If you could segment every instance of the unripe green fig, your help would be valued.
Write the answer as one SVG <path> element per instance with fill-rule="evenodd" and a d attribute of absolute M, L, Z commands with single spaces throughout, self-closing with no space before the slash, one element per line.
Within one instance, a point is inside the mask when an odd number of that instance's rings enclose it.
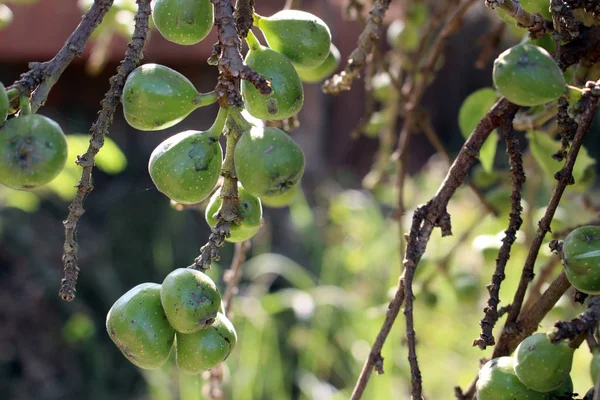
<path fill-rule="evenodd" d="M 526 387 L 519 379 L 516 375 L 513 368 L 514 360 L 512 357 L 499 357 L 489 361 L 484 365 L 480 371 L 476 386 L 477 400 L 511 400 L 515 399 L 524 400 L 545 400 L 545 394 L 534 391 Z"/>
<path fill-rule="evenodd" d="M 157 29 L 166 40 L 182 45 L 191 45 L 201 42 L 210 32 L 214 22 L 214 7 L 210 0 L 156 0 L 153 2 L 152 13 L 153 20 Z"/>
<path fill-rule="evenodd" d="M 126 79 L 121 100 L 125 118 L 130 125 L 137 129 L 146 131 L 161 130 L 175 125 L 185 118 L 195 109 L 215 101 L 217 96 L 201 95 L 186 77 L 170 68 L 157 64 L 145 64 L 135 69 Z"/>
<path fill-rule="evenodd" d="M 52 181 L 64 168 L 68 153 L 66 137 L 59 125 L 54 121 L 42 115 L 32 114 L 17 117 L 6 121 L 0 130 L 0 183 L 14 189 L 27 190 L 36 188 Z"/>
<path fill-rule="evenodd" d="M 167 320 L 161 304 L 160 295 L 161 285 L 154 283 L 143 283 L 131 289 L 117 300 L 108 312 L 106 322 L 106 329 L 111 339 L 129 361 L 142 369 L 153 369 L 158 368 L 165 364 L 169 357 L 175 336 L 175 332 Z"/>
<path fill-rule="evenodd" d="M 255 71 L 263 75 L 270 81 L 272 92 L 268 95 L 263 95 L 248 80 L 241 80 L 241 91 L 245 101 L 246 109 L 253 117 L 264 120 L 282 120 L 293 116 L 299 112 L 303 104 L 304 96 L 302 83 L 293 65 L 282 55 L 278 52 L 260 45 L 251 31 L 247 37 L 250 48 L 245 60 L 247 65 Z"/>
<path fill-rule="evenodd" d="M 4 4 L 0 4 L 0 30 L 2 30 L 8 26 L 12 22 L 13 18 L 13 14 L 10 8 Z"/>
<path fill-rule="evenodd" d="M 290 60 L 295 67 L 306 68 L 315 68 L 324 62 L 330 52 L 331 34 L 327 25 L 318 17 L 307 12 L 296 10 L 282 10 L 268 18 L 254 14 L 254 25 L 261 30 L 270 48 L 282 54 Z"/>
<path fill-rule="evenodd" d="M 565 239 L 563 244 L 562 253 L 563 264 L 567 278 L 572 285 L 579 291 L 592 295 L 600 294 L 600 226 L 584 226 L 573 230 Z"/>
<path fill-rule="evenodd" d="M 290 190 L 297 185 L 303 174 L 305 163 L 304 155 L 300 147 L 294 142 L 292 138 L 283 131 L 274 127 L 252 127 L 249 131 L 245 132 L 239 140 L 234 151 L 234 160 L 239 181 L 248 192 L 258 197 L 280 195 Z"/>
<path fill-rule="evenodd" d="M 329 77 L 336 71 L 340 64 L 341 56 L 339 51 L 336 46 L 332 43 L 330 47 L 330 51 L 324 62 L 318 66 L 313 68 L 306 68 L 296 67 L 296 70 L 301 80 L 307 83 L 314 83 L 319 82 Z"/>
<path fill-rule="evenodd" d="M 223 158 L 221 146 L 218 140 L 228 114 L 226 109 L 221 108 L 218 116 L 212 127 L 206 131 L 198 131 L 190 130 L 178 133 L 159 144 L 151 154 L 148 167 L 151 178 L 158 190 L 176 202 L 183 204 L 193 204 L 198 203 L 208 197 L 215 186 L 219 177 Z"/>
<path fill-rule="evenodd" d="M 237 339 L 236 331 L 232 323 L 222 313 L 218 313 L 214 322 L 205 328 L 193 334 L 189 334 L 177 333 L 176 356 L 177 367 L 183 372 L 189 374 L 197 374 L 207 370 L 211 369 L 220 363 L 226 360 L 235 346 Z"/>
<path fill-rule="evenodd" d="M 493 80 L 496 88 L 508 101 L 521 106 L 534 106 L 544 104 L 558 99 L 566 90 L 564 77 L 559 67 L 547 51 L 538 46 L 527 44 L 519 44 L 505 51 L 494 61 Z"/>
<path fill-rule="evenodd" d="M 177 332 L 186 333 L 194 333 L 212 323 L 221 305 L 221 296 L 213 280 L 201 271 L 188 268 L 177 268 L 164 278 L 160 292 L 160 299 L 166 316 L 169 322 Z"/>
<path fill-rule="evenodd" d="M 8 115 L 9 105 L 9 101 L 7 93 L 5 88 L 1 81 L 0 84 L 0 127 L 6 120 Z"/>
<path fill-rule="evenodd" d="M 524 385 L 533 390 L 540 392 L 548 392 L 558 388 L 569 376 L 571 369 L 574 349 L 568 346 L 567 342 L 561 342 L 553 344 L 547 334 L 543 333 L 538 333 L 524 339 L 519 345 L 515 351 L 514 360 L 514 369 L 517 376 Z"/>
<path fill-rule="evenodd" d="M 546 394 L 545 400 L 556 400 L 571 399 L 573 394 L 574 388 L 573 382 L 570 375 L 558 388 Z"/>
<path fill-rule="evenodd" d="M 599 372 L 600 368 L 600 352 L 597 348 L 593 352 L 593 356 L 590 365 L 590 374 L 593 384 L 595 385 L 598 379 Z"/>
<path fill-rule="evenodd" d="M 240 242 L 249 239 L 254 236 L 261 226 L 262 211 L 262 207 L 260 199 L 250 194 L 240 185 L 238 185 L 238 192 L 239 200 L 238 215 L 240 218 L 239 222 L 232 222 L 230 225 L 230 235 L 226 240 L 230 242 Z M 213 228 L 218 222 L 217 217 L 223 203 L 221 196 L 221 187 L 212 196 L 206 209 L 205 216 L 207 223 Z"/>
<path fill-rule="evenodd" d="M 270 196 L 262 196 L 260 199 L 263 206 L 274 208 L 281 208 L 289 206 L 297 197 L 299 193 L 300 184 L 297 184 L 289 190 L 282 194 Z"/>

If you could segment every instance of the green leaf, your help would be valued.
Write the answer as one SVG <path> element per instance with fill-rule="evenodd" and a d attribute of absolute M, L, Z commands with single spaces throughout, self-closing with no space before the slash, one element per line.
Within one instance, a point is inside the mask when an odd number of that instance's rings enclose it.
<path fill-rule="evenodd" d="M 564 165 L 564 161 L 558 161 L 552 158 L 552 154 L 561 149 L 561 144 L 559 140 L 555 140 L 549 137 L 547 133 L 540 131 L 531 131 L 526 134 L 528 140 L 531 153 L 544 172 L 548 175 L 553 178 L 556 172 L 560 170 Z M 583 179 L 587 168 L 596 163 L 583 146 L 579 152 L 578 156 L 573 169 L 573 176 L 576 182 Z"/>
<path fill-rule="evenodd" d="M 491 107 L 495 104 L 498 99 L 496 91 L 492 88 L 482 88 L 470 94 L 463 102 L 459 111 L 458 123 L 463 137 L 468 138 L 479 122 L 487 113 Z M 480 160 L 485 171 L 492 172 L 497 146 L 498 137 L 495 130 L 483 145 L 480 151 Z"/>
<path fill-rule="evenodd" d="M 108 174 L 113 175 L 120 173 L 127 167 L 127 160 L 124 154 L 113 140 L 107 137 L 106 137 L 102 148 L 96 156 L 95 161 L 97 168 Z M 77 156 L 86 152 L 89 144 L 90 135 L 80 134 L 73 134 L 71 135 L 67 135 L 67 139 L 69 148 L 69 160 L 75 160 Z"/>

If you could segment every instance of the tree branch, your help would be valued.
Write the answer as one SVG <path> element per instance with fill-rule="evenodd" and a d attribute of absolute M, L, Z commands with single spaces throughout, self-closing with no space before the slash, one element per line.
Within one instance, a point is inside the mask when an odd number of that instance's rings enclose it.
<path fill-rule="evenodd" d="M 16 88 L 23 94 L 28 94 L 34 91 L 31 100 L 31 109 L 34 114 L 44 104 L 52 88 L 64 71 L 72 61 L 83 53 L 84 47 L 91 34 L 102 21 L 105 15 L 113 4 L 113 0 L 95 0 L 94 3 L 87 12 L 83 15 L 81 23 L 77 27 L 56 55 L 51 60 L 44 62 L 33 62 L 29 64 L 31 70 L 21 75 L 21 79 L 13 84 L 12 88 Z"/>
<path fill-rule="evenodd" d="M 139 64 L 143 56 L 143 51 L 148 31 L 148 21 L 151 10 L 150 5 L 150 0 L 138 0 L 138 10 L 135 17 L 135 28 L 134 33 L 126 51 L 125 58 L 117 69 L 117 74 L 110 79 L 110 88 L 101 104 L 101 109 L 97 119 L 90 129 L 91 135 L 90 143 L 85 154 L 78 157 L 76 163 L 83 168 L 82 175 L 77 187 L 77 192 L 69 208 L 69 214 L 63 223 L 65 231 L 65 240 L 63 252 L 64 277 L 61 282 L 60 295 L 64 300 L 69 301 L 73 300 L 75 296 L 75 288 L 79 272 L 78 261 L 78 246 L 76 238 L 77 225 L 79 220 L 85 211 L 83 207 L 84 199 L 93 189 L 91 178 L 95 157 L 104 144 L 104 139 L 113 120 L 113 116 L 120 99 L 126 78 Z M 95 6 L 102 2 L 96 1 Z"/>

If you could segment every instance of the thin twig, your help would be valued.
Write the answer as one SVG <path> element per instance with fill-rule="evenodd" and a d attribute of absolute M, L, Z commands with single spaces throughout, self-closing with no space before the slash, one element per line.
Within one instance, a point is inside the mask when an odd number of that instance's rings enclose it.
<path fill-rule="evenodd" d="M 22 74 L 20 80 L 14 83 L 10 88 L 17 88 L 23 94 L 27 94 L 34 91 L 31 100 L 31 109 L 34 114 L 44 104 L 52 88 L 64 71 L 73 60 L 82 54 L 86 43 L 94 30 L 102 21 L 105 15 L 112 6 L 114 0 L 95 0 L 93 4 L 83 16 L 80 23 L 67 40 L 64 45 L 59 51 L 51 60 L 44 62 L 33 62 L 29 64 L 30 71 Z"/>
<path fill-rule="evenodd" d="M 590 296 L 587 301 L 588 309 L 577 317 L 568 322 L 564 321 L 559 321 L 555 323 L 552 333 L 552 341 L 557 342 L 564 339 L 572 339 L 597 327 L 600 320 L 600 296 Z"/>
<path fill-rule="evenodd" d="M 529 30 L 532 35 L 537 38 L 553 31 L 553 27 L 551 21 L 547 21 L 539 14 L 532 14 L 523 9 L 521 5 L 518 1 L 508 0 L 484 0 L 487 7 L 492 9 L 499 8 L 503 10 L 511 17 L 517 21 L 518 25 Z"/>
<path fill-rule="evenodd" d="M 139 64 L 143 56 L 143 51 L 148 31 L 148 21 L 150 13 L 150 0 L 138 0 L 138 10 L 135 17 L 135 29 L 131 41 L 128 45 L 124 58 L 117 70 L 117 74 L 110 79 L 110 88 L 101 104 L 101 109 L 97 119 L 90 129 L 91 139 L 86 153 L 78 157 L 76 163 L 83 168 L 81 178 L 77 186 L 77 192 L 69 208 L 69 214 L 63 223 L 65 230 L 65 240 L 63 252 L 64 277 L 61 282 L 60 295 L 64 300 L 69 301 L 74 300 L 79 270 L 78 263 L 78 246 L 76 236 L 78 221 L 84 213 L 83 203 L 87 194 L 93 190 L 91 178 L 95 157 L 104 144 L 104 139 L 112 122 L 114 113 L 120 99 L 126 78 Z"/>
<path fill-rule="evenodd" d="M 522 189 L 526 179 L 523 167 L 522 155 L 519 148 L 519 142 L 515 134 L 512 124 L 512 118 L 510 115 L 498 129 L 503 133 L 507 146 L 507 153 L 509 157 L 510 173 L 512 184 L 512 191 L 510 199 L 511 203 L 511 209 L 509 217 L 509 224 L 504 237 L 496 259 L 496 268 L 492 277 L 492 281 L 488 286 L 489 296 L 487 304 L 484 310 L 485 315 L 480 323 L 482 330 L 479 337 L 473 341 L 473 346 L 477 345 L 481 350 L 496 343 L 493 334 L 493 329 L 499 317 L 497 308 L 500 301 L 499 295 L 501 283 L 505 278 L 505 269 L 509 259 L 512 246 L 516 240 L 516 236 L 522 224 L 521 211 L 522 211 L 521 198 Z"/>
<path fill-rule="evenodd" d="M 365 65 L 369 56 L 373 50 L 375 43 L 379 36 L 384 17 L 390 4 L 391 0 L 375 0 L 369 14 L 365 28 L 359 37 L 357 47 L 350 55 L 345 69 L 339 74 L 334 75 L 323 84 L 322 88 L 325 93 L 336 95 L 340 93 L 351 89 L 352 82 L 360 76 L 360 71 Z"/>

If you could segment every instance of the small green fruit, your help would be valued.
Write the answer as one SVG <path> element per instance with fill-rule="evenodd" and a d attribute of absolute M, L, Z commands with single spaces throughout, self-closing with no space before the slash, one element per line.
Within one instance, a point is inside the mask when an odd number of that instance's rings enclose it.
<path fill-rule="evenodd" d="M 303 152 L 290 136 L 280 129 L 273 127 L 252 127 L 249 131 L 245 132 L 237 143 L 234 152 L 234 160 L 239 180 L 247 191 L 257 197 L 281 195 L 296 186 L 303 174 L 305 163 Z"/>
<path fill-rule="evenodd" d="M 204 328 L 214 320 L 221 305 L 221 296 L 213 280 L 202 272 L 188 268 L 179 268 L 172 271 L 164 280 L 160 292 L 160 299 L 167 318 L 171 325 L 177 332 L 186 333 L 193 333 Z"/>
<path fill-rule="evenodd" d="M 332 43 L 330 47 L 330 53 L 322 64 L 316 67 L 305 69 L 307 68 L 296 67 L 296 70 L 301 80 L 308 83 L 317 83 L 329 77 L 336 71 L 340 64 L 341 56 L 339 51 L 336 46 Z"/>
<path fill-rule="evenodd" d="M 573 382 L 570 375 L 558 388 L 552 391 L 547 393 L 545 400 L 563 400 L 566 398 L 570 399 L 574 396 L 572 396 L 574 388 Z"/>
<path fill-rule="evenodd" d="M 175 125 L 185 118 L 196 108 L 202 105 L 199 100 L 199 94 L 192 83 L 183 75 L 165 66 L 156 64 L 145 64 L 135 69 L 127 78 L 123 91 L 122 100 L 124 115 L 129 125 L 137 129 L 146 131 L 161 130 Z"/>
<path fill-rule="evenodd" d="M 66 137 L 58 124 L 49 118 L 35 114 L 13 118 L 5 122 L 0 129 L 0 183 L 14 189 L 27 190 L 36 188 L 53 180 L 64 168 L 68 153 Z"/>
<path fill-rule="evenodd" d="M 585 226 L 573 230 L 564 240 L 562 253 L 563 263 L 566 275 L 570 283 L 578 290 L 588 294 L 595 295 L 600 294 L 600 226 Z"/>
<path fill-rule="evenodd" d="M 297 197 L 299 193 L 300 184 L 297 184 L 283 194 L 271 196 L 263 196 L 260 198 L 262 205 L 272 208 L 281 208 L 289 206 Z"/>
<path fill-rule="evenodd" d="M 3 84 L 0 81 L 0 127 L 6 120 L 8 115 L 9 105 L 9 101 L 7 93 L 5 88 Z"/>
<path fill-rule="evenodd" d="M 262 95 L 248 80 L 242 80 L 241 89 L 247 111 L 256 118 L 264 120 L 282 120 L 296 115 L 302 107 L 304 98 L 302 83 L 293 65 L 281 54 L 271 49 L 267 48 L 252 40 L 253 36 L 250 32 L 249 39 L 250 49 L 246 56 L 246 64 L 255 71 L 263 75 L 270 81 L 272 92 L 268 95 Z"/>
<path fill-rule="evenodd" d="M 501 94 L 513 103 L 522 106 L 534 106 L 544 104 L 558 99 L 566 90 L 564 77 L 559 67 L 547 51 L 538 46 L 527 44 L 520 44 L 509 49 L 502 53 L 494 62 L 493 75 L 494 85 Z"/>
<path fill-rule="evenodd" d="M 193 334 L 189 334 L 177 333 L 176 360 L 178 368 L 183 372 L 189 374 L 197 374 L 213 368 L 218 364 L 226 360 L 235 346 L 237 339 L 236 332 L 231 322 L 222 313 L 218 313 L 214 322 L 205 328 Z"/>
<path fill-rule="evenodd" d="M 590 365 L 590 374 L 593 384 L 595 385 L 597 381 L 599 373 L 600 367 L 600 352 L 597 348 L 593 353 L 593 356 Z"/>
<path fill-rule="evenodd" d="M 4 4 L 0 4 L 0 30 L 2 30 L 6 28 L 12 22 L 13 18 L 13 14 L 10 8 Z"/>
<path fill-rule="evenodd" d="M 108 312 L 106 322 L 106 329 L 111 339 L 129 361 L 141 368 L 148 369 L 158 368 L 165 364 L 169 357 L 175 336 L 175 332 L 169 323 L 162 308 L 160 298 L 160 285 L 153 283 L 143 283 L 131 289 L 117 300 Z"/>
<path fill-rule="evenodd" d="M 378 101 L 382 103 L 387 103 L 390 99 L 393 88 L 392 86 L 393 84 L 390 76 L 388 72 L 379 72 L 372 77 L 371 84 L 373 97 Z"/>
<path fill-rule="evenodd" d="M 478 380 L 476 386 L 477 400 L 511 400 L 515 399 L 524 400 L 545 400 L 545 395 L 527 388 L 519 379 L 516 375 L 513 368 L 514 360 L 512 357 L 500 357 L 491 360 L 484 365 L 480 371 Z"/>
<path fill-rule="evenodd" d="M 191 45 L 201 42 L 210 32 L 214 22 L 214 7 L 210 0 L 155 0 L 153 4 L 152 14 L 154 23 L 157 29 L 166 40 L 182 45 Z"/>
<path fill-rule="evenodd" d="M 530 389 L 540 392 L 548 392 L 558 388 L 569 376 L 571 369 L 574 349 L 568 346 L 567 342 L 560 342 L 554 345 L 545 333 L 538 333 L 524 339 L 516 349 L 514 359 L 515 359 L 514 368 L 516 374 L 521 382 Z"/>
<path fill-rule="evenodd" d="M 238 185 L 239 206 L 238 210 L 238 214 L 240 218 L 240 222 L 234 222 L 230 224 L 230 235 L 226 240 L 230 242 L 240 242 L 249 239 L 254 236 L 261 226 L 262 208 L 260 199 L 250 194 L 240 185 Z M 223 201 L 221 197 L 221 189 L 214 193 L 210 200 L 205 213 L 205 218 L 210 227 L 214 227 L 218 221 L 216 217 L 221 208 Z"/>
<path fill-rule="evenodd" d="M 282 10 L 268 18 L 254 14 L 254 23 L 262 32 L 270 48 L 288 58 L 296 67 L 305 68 L 315 68 L 324 62 L 330 52 L 331 34 L 326 24 L 318 17 L 307 12 L 296 10 Z"/>

